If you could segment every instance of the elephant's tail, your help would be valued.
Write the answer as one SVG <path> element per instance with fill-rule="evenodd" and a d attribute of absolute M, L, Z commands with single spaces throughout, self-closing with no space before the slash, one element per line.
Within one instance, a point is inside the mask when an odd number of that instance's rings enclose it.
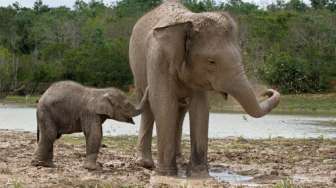
<path fill-rule="evenodd" d="M 36 139 L 38 144 L 39 140 L 40 128 L 39 129 L 40 125 L 39 127 L 40 122 L 38 121 L 40 121 L 39 116 L 39 110 L 38 108 L 36 112 L 37 126 L 37 130 Z"/>
<path fill-rule="evenodd" d="M 37 137 L 37 142 L 39 142 L 39 131 L 40 133 L 39 129 L 39 125 L 37 125 L 37 133 L 36 137 L 37 135 L 36 139 Z"/>

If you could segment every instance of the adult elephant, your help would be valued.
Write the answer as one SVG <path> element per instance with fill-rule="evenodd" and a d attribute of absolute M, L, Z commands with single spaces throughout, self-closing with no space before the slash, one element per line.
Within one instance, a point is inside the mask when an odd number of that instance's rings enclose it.
<path fill-rule="evenodd" d="M 146 167 L 154 167 L 151 151 L 151 144 L 153 123 L 156 122 L 158 142 L 158 164 L 155 171 L 162 175 L 173 175 L 177 174 L 176 156 L 180 154 L 181 127 L 186 111 L 189 111 L 190 120 L 191 154 L 188 169 L 188 174 L 193 175 L 201 173 L 208 173 L 207 157 L 209 108 L 208 107 L 207 91 L 213 90 L 225 95 L 230 94 L 239 102 L 247 113 L 254 117 L 262 117 L 276 107 L 279 102 L 280 94 L 272 89 L 267 90 L 264 94 L 269 98 L 259 103 L 244 72 L 238 42 L 238 34 L 237 25 L 228 13 L 220 12 L 192 13 L 177 1 L 167 1 L 148 13 L 139 20 L 134 27 L 131 38 L 129 51 L 131 68 L 134 76 L 136 89 L 140 99 L 148 84 L 149 87 L 149 99 L 141 116 L 141 122 L 138 140 L 137 157 L 137 162 Z"/>

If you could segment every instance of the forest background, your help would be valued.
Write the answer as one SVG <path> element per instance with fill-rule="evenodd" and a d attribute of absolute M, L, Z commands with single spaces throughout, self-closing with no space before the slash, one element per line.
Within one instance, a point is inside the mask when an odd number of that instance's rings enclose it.
<path fill-rule="evenodd" d="M 101 1 L 92 0 L 88 3 L 81 0 L 77 0 L 73 8 L 63 7 L 51 8 L 44 4 L 42 0 L 37 0 L 32 8 L 21 7 L 19 2 L 7 7 L 0 7 L 0 96 L 15 95 L 39 95 L 53 82 L 61 80 L 74 80 L 86 85 L 101 87 L 114 86 L 127 90 L 132 87 L 133 79 L 128 62 L 128 46 L 132 28 L 138 19 L 148 11 L 161 3 L 161 0 L 122 0 L 108 6 Z M 335 91 L 336 83 L 336 0 L 311 0 L 310 5 L 305 4 L 302 0 L 279 1 L 266 7 L 259 7 L 258 5 L 237 0 L 231 0 L 223 2 L 208 0 L 199 1 L 195 0 L 182 0 L 186 7 L 195 12 L 212 11 L 229 11 L 239 24 L 241 51 L 246 70 L 251 80 L 277 89 L 284 94 L 311 93 L 322 93 Z"/>

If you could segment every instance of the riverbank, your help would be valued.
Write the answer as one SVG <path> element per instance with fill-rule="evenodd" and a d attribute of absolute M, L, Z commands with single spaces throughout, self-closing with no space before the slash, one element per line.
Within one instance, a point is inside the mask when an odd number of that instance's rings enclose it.
<path fill-rule="evenodd" d="M 298 114 L 321 115 L 336 115 L 336 93 L 329 93 L 325 94 L 311 94 L 289 95 L 281 95 L 281 101 L 278 107 L 273 110 L 272 113 L 277 114 Z M 214 93 L 210 93 L 209 97 L 210 109 L 211 112 L 222 112 L 239 113 L 244 111 L 239 104 L 231 97 L 228 98 L 228 100 L 224 100 L 222 96 Z M 40 96 L 28 96 L 24 97 L 22 96 L 8 96 L 5 98 L 0 100 L 0 105 L 7 105 L 24 107 L 26 106 L 31 107 L 35 107 L 38 100 Z M 129 97 L 135 102 L 135 96 L 129 93 Z"/>
<path fill-rule="evenodd" d="M 30 166 L 30 161 L 36 145 L 35 134 L 24 132 L 2 131 L 0 134 L 0 185 L 19 187 L 143 187 L 153 184 L 157 187 L 161 187 L 165 184 L 173 182 L 181 187 L 194 181 L 183 178 L 171 178 L 166 182 L 157 183 L 152 171 L 136 166 L 135 157 L 136 137 L 104 137 L 103 146 L 100 151 L 99 160 L 103 165 L 103 171 L 89 172 L 81 167 L 85 156 L 85 143 L 83 137 L 65 136 L 55 143 L 55 163 L 58 168 L 39 168 Z M 244 177 L 249 177 L 250 181 L 243 181 L 234 183 L 220 182 L 212 178 L 197 180 L 198 182 L 205 182 L 214 187 L 235 187 L 240 184 L 244 187 L 255 185 L 263 187 L 319 187 L 336 187 L 336 139 L 286 139 L 280 138 L 257 140 L 239 138 L 213 139 L 209 140 L 209 148 L 208 159 L 211 172 L 218 175 L 216 179 L 221 179 L 236 173 Z M 190 144 L 188 140 L 183 140 L 183 157 L 179 164 L 181 169 L 185 169 L 189 158 Z M 154 138 L 153 151 L 155 160 L 157 154 L 156 143 Z"/>
<path fill-rule="evenodd" d="M 277 108 L 273 109 L 272 113 L 277 114 L 296 114 L 319 115 L 336 115 L 336 93 L 329 93 L 325 94 L 309 94 L 287 95 L 281 95 L 281 100 L 279 105 Z M 243 112 L 243 110 L 239 104 L 231 97 L 226 101 L 222 99 L 222 96 L 216 94 L 212 94 L 210 98 L 210 106 L 212 112 Z"/>
<path fill-rule="evenodd" d="M 31 96 L 27 95 L 29 96 L 6 96 L 5 98 L 1 99 L 0 100 L 0 107 L 5 105 L 8 106 L 28 107 L 36 107 L 36 105 L 40 96 Z"/>

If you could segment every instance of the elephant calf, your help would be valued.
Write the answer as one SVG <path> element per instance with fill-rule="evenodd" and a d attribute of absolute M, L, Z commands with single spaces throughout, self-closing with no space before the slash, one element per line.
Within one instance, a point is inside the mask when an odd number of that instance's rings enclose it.
<path fill-rule="evenodd" d="M 56 139 L 60 138 L 62 134 L 68 134 L 83 131 L 86 139 L 86 158 L 84 164 L 84 168 L 94 170 L 101 167 L 96 162 L 102 138 L 102 124 L 107 119 L 112 119 L 123 122 L 134 123 L 132 117 L 140 114 L 147 97 L 147 92 L 143 97 L 138 107 L 134 107 L 127 99 L 123 92 L 115 88 L 110 88 L 100 89 L 85 87 L 77 83 L 70 81 L 62 81 L 54 84 L 44 93 L 38 103 L 37 110 L 37 133 L 38 147 L 35 153 L 32 161 L 32 165 L 37 166 L 54 167 L 53 160 L 53 144 Z"/>

